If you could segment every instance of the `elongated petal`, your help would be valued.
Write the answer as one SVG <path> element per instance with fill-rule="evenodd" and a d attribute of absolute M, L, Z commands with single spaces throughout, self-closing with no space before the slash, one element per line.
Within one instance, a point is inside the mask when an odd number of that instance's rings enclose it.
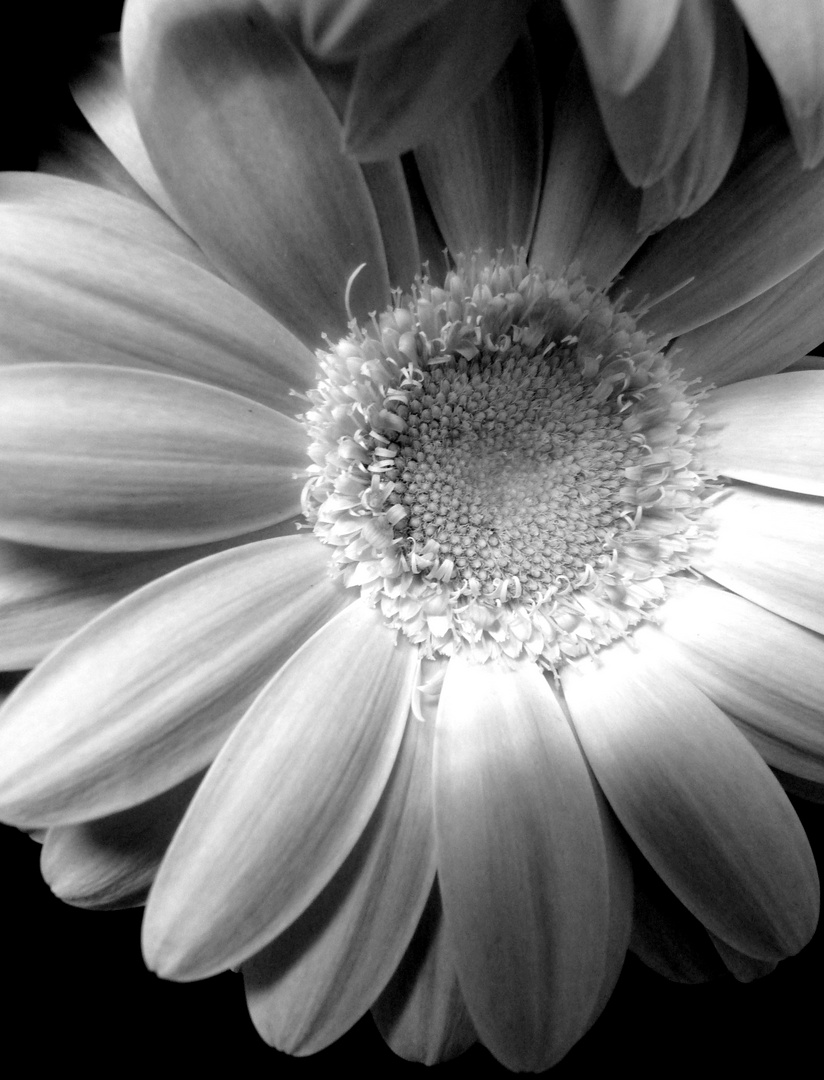
<path fill-rule="evenodd" d="M 427 141 L 416 149 L 415 158 L 435 217 L 453 255 L 483 249 L 488 252 L 529 245 L 536 214 L 543 158 L 542 149 L 543 120 L 534 52 L 526 37 L 519 42 L 489 88 L 471 106 L 440 123 L 434 140 Z"/>
<path fill-rule="evenodd" d="M 327 577 L 327 555 L 313 539 L 296 537 L 266 541 L 230 550 L 183 568 L 131 595 L 91 623 L 41 664 L 7 702 L 0 720 L 3 818 L 10 821 L 64 824 L 113 813 L 159 794 L 210 762 L 259 688 L 296 649 L 346 602 L 340 591 Z"/>
<path fill-rule="evenodd" d="M 149 898 L 143 927 L 144 957 L 162 977 L 198 979 L 244 961 L 285 930 L 309 906 L 336 873 L 364 831 L 389 778 L 404 731 L 417 664 L 417 650 L 402 637 L 397 644 L 375 611 L 355 602 L 315 634 L 261 692 L 206 777 L 168 853 Z"/>
<path fill-rule="evenodd" d="M 106 910 L 135 906 L 144 903 L 150 887 L 168 845 L 202 777 L 199 773 L 148 801 L 110 816 L 79 824 L 53 827 L 47 831 L 41 856 L 42 875 L 53 891 L 64 902 L 83 908 Z"/>
<path fill-rule="evenodd" d="M 368 1010 L 397 967 L 416 928 L 435 878 L 435 861 L 431 787 L 433 723 L 422 723 L 410 714 L 393 772 L 372 819 L 339 871 L 301 917 L 244 966 L 248 1007 L 258 1032 L 269 1043 L 291 1054 L 310 1054 L 324 1048 L 343 1034 Z"/>
<path fill-rule="evenodd" d="M 295 405 L 290 389 L 307 389 L 316 365 L 311 352 L 265 311 L 203 267 L 200 251 L 169 221 L 130 200 L 88 185 L 40 174 L 3 174 L 0 184 L 0 308 L 4 328 L 0 343 L 0 363 L 57 362 L 90 362 L 158 370 L 211 382 L 290 413 Z"/>
<path fill-rule="evenodd" d="M 824 340 L 824 310 L 819 302 L 824 288 L 824 253 L 814 258 L 776 285 L 722 316 L 687 332 L 677 340 L 676 366 L 683 367 L 686 378 L 703 377 L 719 386 L 745 379 L 779 372 Z"/>
<path fill-rule="evenodd" d="M 578 36 L 592 79 L 606 90 L 621 96 L 628 94 L 650 73 L 666 44 L 677 18 L 680 0 L 606 0 L 564 0 L 564 4 Z"/>
<path fill-rule="evenodd" d="M 393 288 L 399 288 L 408 291 L 421 266 L 421 259 L 415 227 L 414 213 L 400 158 L 377 162 L 363 163 L 361 167 L 379 222 L 387 263 L 389 280 Z"/>
<path fill-rule="evenodd" d="M 541 1070 L 560 1059 L 585 1030 L 604 979 L 609 919 L 608 873 L 603 834 L 592 786 L 570 726 L 537 665 L 524 663 L 514 668 L 493 660 L 479 666 L 453 656 L 447 670 L 440 699 L 435 750 L 435 812 L 439 872 L 447 929 L 463 994 L 481 1041 L 509 1068 Z"/>
<path fill-rule="evenodd" d="M 646 77 L 629 94 L 615 94 L 595 82 L 595 94 L 609 139 L 624 174 L 633 185 L 646 187 L 661 179 L 675 164 L 686 148 L 699 122 L 710 84 L 714 50 L 714 22 L 711 4 L 703 0 L 691 0 L 680 5 L 671 33 L 663 49 Z"/>
<path fill-rule="evenodd" d="M 736 487 L 705 511 L 716 533 L 712 546 L 692 563 L 695 567 L 725 587 L 795 622 L 824 634 L 824 567 L 821 556 L 824 537 L 824 501 L 761 488 Z"/>
<path fill-rule="evenodd" d="M 297 526 L 293 519 L 266 530 L 205 545 L 146 553 L 109 553 L 68 551 L 0 541 L 0 669 L 21 670 L 32 667 L 83 625 L 131 592 L 180 567 L 238 544 L 278 536 L 293 536 Z"/>
<path fill-rule="evenodd" d="M 218 0 L 132 0 L 123 14 L 122 45 L 128 94 L 154 167 L 194 237 L 221 271 L 304 339 L 319 344 L 322 332 L 343 335 L 347 321 L 344 292 L 349 275 L 362 263 L 367 264 L 352 288 L 352 307 L 360 314 L 386 306 L 390 299 L 386 265 L 376 215 L 358 165 L 340 153 L 340 126 L 330 103 L 297 51 L 259 4 L 245 2 L 228 6 Z"/>
<path fill-rule="evenodd" d="M 632 300 L 640 305 L 648 300 L 653 304 L 641 324 L 673 337 L 730 311 L 777 284 L 824 250 L 824 190 L 818 170 L 802 170 L 789 138 L 773 140 L 717 192 L 714 198 L 689 219 L 673 224 L 651 242 L 622 280 L 622 288 L 630 288 Z"/>
<path fill-rule="evenodd" d="M 9 539 L 77 550 L 144 550 L 202 543 L 261 528 L 300 513 L 301 468 L 305 467 L 305 436 L 298 422 L 253 401 L 206 384 L 150 372 L 98 365 L 41 364 L 0 368 L 0 534 Z"/>
<path fill-rule="evenodd" d="M 749 739 L 755 732 L 757 748 L 771 765 L 806 779 L 824 783 L 824 730 L 821 723 L 821 703 L 824 698 L 824 643 L 819 635 L 795 625 L 745 599 L 707 583 L 695 586 L 679 597 L 668 600 L 662 611 L 662 628 L 665 640 L 677 642 L 677 651 L 668 655 L 694 684 L 745 727 Z M 650 639 L 649 648 L 658 648 L 660 635 L 642 627 L 636 636 Z"/>
<path fill-rule="evenodd" d="M 707 468 L 711 471 L 755 484 L 815 495 L 824 495 L 824 371 L 800 371 L 771 375 L 720 388 L 711 392 L 702 404 L 701 410 L 706 418 L 707 445 L 703 456 Z"/>
<path fill-rule="evenodd" d="M 797 152 L 804 167 L 809 168 L 816 168 L 824 158 L 824 104 L 819 104 L 813 113 L 808 116 L 797 115 L 785 99 L 784 106 L 787 121 Z"/>
<path fill-rule="evenodd" d="M 364 56 L 358 62 L 347 111 L 344 138 L 347 150 L 362 160 L 377 160 L 404 152 L 436 136 L 441 123 L 470 105 L 493 79 L 525 27 L 528 0 L 488 0 L 481 6 L 471 0 L 451 0 L 403 38 L 376 54 Z"/>
<path fill-rule="evenodd" d="M 772 972 L 776 967 L 778 962 L 774 960 L 761 960 L 750 957 L 733 948 L 715 935 L 709 934 L 711 941 L 727 970 L 740 982 L 747 983 Z"/>
<path fill-rule="evenodd" d="M 630 949 L 649 968 L 671 981 L 687 984 L 698 984 L 723 975 L 723 965 L 705 929 L 652 870 L 647 862 L 636 854 L 633 864 L 635 887 L 635 901 Z"/>
<path fill-rule="evenodd" d="M 743 130 L 747 106 L 747 56 L 744 35 L 739 22 L 727 5 L 714 4 L 713 13 L 716 22 L 715 53 L 710 84 L 705 104 L 695 131 L 681 156 L 667 174 L 644 191 L 639 226 L 645 232 L 658 231 L 679 217 L 689 217 L 708 201 L 724 179 L 736 153 Z"/>
<path fill-rule="evenodd" d="M 454 0 L 419 0 L 414 5 L 405 0 L 296 0 L 268 0 L 269 4 L 288 12 L 290 8 L 297 8 L 304 42 L 311 51 L 329 60 L 349 60 L 365 53 L 369 54 L 380 51 L 400 40 L 422 23 L 430 19 L 442 6 Z"/>
<path fill-rule="evenodd" d="M 563 678 L 564 691 L 583 749 L 619 820 L 650 864 L 681 901 L 707 928 L 738 950 L 760 959 L 780 959 L 799 950 L 810 938 L 818 917 L 818 884 L 814 861 L 802 827 L 784 793 L 758 754 L 727 718 L 699 689 L 658 657 L 620 642 L 599 653 L 597 661 L 567 672 Z"/>
<path fill-rule="evenodd" d="M 627 182 L 617 165 L 607 140 L 582 66 L 579 62 L 573 67 L 557 102 L 547 168 L 530 257 L 532 264 L 541 265 L 551 273 L 563 273 L 572 262 L 580 263 L 582 272 L 593 286 L 606 287 L 646 238 L 636 229 L 641 197 Z"/>
<path fill-rule="evenodd" d="M 732 0 L 772 75 L 781 93 L 792 102 L 794 109 L 801 115 L 809 115 L 824 99 L 824 70 L 821 63 L 821 56 L 824 49 L 824 9 L 818 0 L 795 0 L 790 4 L 777 5 L 767 0 Z"/>
<path fill-rule="evenodd" d="M 47 174 L 77 181 L 106 189 L 131 199 L 157 212 L 158 206 L 133 179 L 117 159 L 90 128 L 73 103 L 65 110 L 68 115 L 64 118 L 61 112 L 53 131 L 41 147 L 37 163 L 37 175 Z"/>
<path fill-rule="evenodd" d="M 435 885 L 408 950 L 391 981 L 373 1007 L 372 1014 L 382 1035 L 395 1054 L 405 1059 L 430 1065 L 449 1060 L 464 1052 L 476 1041 L 476 1035 L 461 992 L 444 922 L 439 888 Z"/>
<path fill-rule="evenodd" d="M 140 134 L 132 108 L 127 97 L 121 59 L 119 34 L 111 34 L 99 39 L 95 46 L 85 57 L 84 70 L 74 78 L 72 85 L 73 97 L 88 123 L 135 181 L 168 216 L 185 228 L 185 224 L 165 190 L 152 165 Z"/>

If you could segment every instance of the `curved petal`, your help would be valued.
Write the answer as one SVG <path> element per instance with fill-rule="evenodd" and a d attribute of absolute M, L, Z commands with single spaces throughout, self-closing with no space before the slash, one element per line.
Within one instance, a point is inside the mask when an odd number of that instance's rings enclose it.
<path fill-rule="evenodd" d="M 278 536 L 294 536 L 297 522 L 292 519 L 265 530 L 205 545 L 156 552 L 136 553 L 76 552 L 0 541 L 0 669 L 20 670 L 32 667 L 82 626 L 131 592 L 187 564 L 237 545 Z"/>
<path fill-rule="evenodd" d="M 98 39 L 94 47 L 84 55 L 84 69 L 73 79 L 71 88 L 75 102 L 90 126 L 142 190 L 174 221 L 185 229 L 185 224 L 165 190 L 152 165 L 139 131 L 135 117 L 126 93 L 120 51 L 120 34 L 111 34 Z"/>
<path fill-rule="evenodd" d="M 454 0 L 418 0 L 412 5 L 406 0 L 300 0 L 267 0 L 268 7 L 283 8 L 289 15 L 296 7 L 299 18 L 304 42 L 310 51 L 328 60 L 338 61 L 354 59 L 361 55 L 381 51 L 407 35 L 422 23 L 432 18 L 441 7 Z"/>
<path fill-rule="evenodd" d="M 712 4 L 704 0 L 692 0 L 679 6 L 671 34 L 648 74 L 630 93 L 614 94 L 595 81 L 594 91 L 609 139 L 622 170 L 632 185 L 646 187 L 661 179 L 674 166 L 685 150 L 696 129 L 707 98 L 713 63 L 715 31 Z"/>
<path fill-rule="evenodd" d="M 702 432 L 706 443 L 702 448 L 703 464 L 711 472 L 754 484 L 821 496 L 824 491 L 824 371 L 792 371 L 761 377 L 711 391 L 701 403 L 701 410 L 706 420 Z"/>
<path fill-rule="evenodd" d="M 636 228 L 641 196 L 628 184 L 616 163 L 608 143 L 582 66 L 578 62 L 572 68 L 557 102 L 547 167 L 530 256 L 531 263 L 543 266 L 550 273 L 565 273 L 572 262 L 580 263 L 581 272 L 593 287 L 606 287 L 646 239 Z"/>
<path fill-rule="evenodd" d="M 824 9 L 818 0 L 796 0 L 791 4 L 777 5 L 769 0 L 732 0 L 772 75 L 781 94 L 790 101 L 794 110 L 802 116 L 809 116 L 824 99 L 824 69 L 821 63 L 821 57 L 824 50 Z"/>
<path fill-rule="evenodd" d="M 721 385 L 782 371 L 824 340 L 824 309 L 819 301 L 824 289 L 824 254 L 820 254 L 776 285 L 722 316 L 695 328 L 678 338 L 673 355 L 677 366 L 682 367 L 686 378 L 702 377 Z"/>
<path fill-rule="evenodd" d="M 57 362 L 90 362 L 157 370 L 210 382 L 290 413 L 295 408 L 290 389 L 307 389 L 315 369 L 314 356 L 294 336 L 257 305 L 202 266 L 202 254 L 171 222 L 128 199 L 89 185 L 45 175 L 5 173 L 0 180 L 0 299 L 4 329 L 0 343 L 0 363 Z"/>
<path fill-rule="evenodd" d="M 359 602 L 350 605 L 315 634 L 263 689 L 211 768 L 172 843 L 150 894 L 143 926 L 144 957 L 161 976 L 187 980 L 205 977 L 247 959 L 294 923 L 330 881 L 362 835 L 388 781 L 404 732 L 418 662 L 417 649 L 403 637 L 397 643 L 376 612 Z"/>
<path fill-rule="evenodd" d="M 434 885 L 418 927 L 400 966 L 372 1009 L 372 1015 L 383 1037 L 394 1053 L 404 1059 L 430 1065 L 457 1057 L 476 1042 L 476 1034 L 461 993 L 444 923 L 439 888 Z"/>
<path fill-rule="evenodd" d="M 819 105 L 810 116 L 800 116 L 792 111 L 785 100 L 784 104 L 786 117 L 795 146 L 804 168 L 816 168 L 824 158 L 824 105 Z"/>
<path fill-rule="evenodd" d="M 143 904 L 166 849 L 203 775 L 199 773 L 146 802 L 110 816 L 75 825 L 57 826 L 48 829 L 41 854 L 41 870 L 44 880 L 61 900 L 78 907 L 101 910 L 111 910 Z"/>
<path fill-rule="evenodd" d="M 347 151 L 362 160 L 376 160 L 400 154 L 438 135 L 441 123 L 471 104 L 494 78 L 525 26 L 525 17 L 531 0 L 488 0 L 480 6 L 473 0 L 451 0 L 401 39 L 376 54 L 365 55 L 358 60 L 344 124 L 344 140 Z"/>
<path fill-rule="evenodd" d="M 327 575 L 328 554 L 311 538 L 295 537 L 261 542 L 232 549 L 186 567 L 139 590 L 100 616 L 43 662 L 7 701 L 0 718 L 2 814 L 6 821 L 66 824 L 116 812 L 159 794 L 209 763 L 261 686 L 282 663 L 347 601 Z"/>
<path fill-rule="evenodd" d="M 525 662 L 513 667 L 501 660 L 475 665 L 457 656 L 449 661 L 439 702 L 435 749 L 435 816 L 439 874 L 447 929 L 464 998 L 481 1040 L 507 1068 L 538 1071 L 558 1061 L 582 1035 L 594 1010 L 604 977 L 609 931 L 609 881 L 603 830 L 590 778 L 567 719 L 537 665 Z"/>
<path fill-rule="evenodd" d="M 720 499 L 707 508 L 705 515 L 717 534 L 710 548 L 693 560 L 693 566 L 723 586 L 792 621 L 824 634 L 824 564 L 821 559 L 824 539 L 824 501 L 763 488 L 734 486 Z"/>
<path fill-rule="evenodd" d="M 713 13 L 716 23 L 716 44 L 711 79 L 705 105 L 694 133 L 681 156 L 668 173 L 644 191 L 639 222 L 640 229 L 647 232 L 658 231 L 679 217 L 689 217 L 710 199 L 724 179 L 736 153 L 742 133 L 746 114 L 748 81 L 746 44 L 740 24 L 727 5 L 713 4 Z"/>
<path fill-rule="evenodd" d="M 117 551 L 177 547 L 221 539 L 275 523 L 300 513 L 301 472 L 306 465 L 305 434 L 299 423 L 251 400 L 205 384 L 151 372 L 91 365 L 43 364 L 0 368 L 0 534 L 8 539 L 76 550 Z"/>
<path fill-rule="evenodd" d="M 507 61 L 487 90 L 468 108 L 441 122 L 435 139 L 423 143 L 415 149 L 415 159 L 435 217 L 453 255 L 468 254 L 480 248 L 490 253 L 529 245 L 537 209 L 543 158 L 542 144 L 543 120 L 534 52 L 527 38 L 519 40 Z"/>
<path fill-rule="evenodd" d="M 711 931 L 738 950 L 760 959 L 779 959 L 797 952 L 811 937 L 818 918 L 818 882 L 814 861 L 804 831 L 783 791 L 755 750 L 708 698 L 660 656 L 622 642 L 601 651 L 595 661 L 566 671 L 562 677 L 567 703 L 587 757 L 619 820 L 650 864 L 679 899 Z"/>
<path fill-rule="evenodd" d="M 689 219 L 673 224 L 652 240 L 623 278 L 622 287 L 630 289 L 633 302 L 650 307 L 640 322 L 644 327 L 672 337 L 721 316 L 777 284 L 824 250 L 824 187 L 818 170 L 802 170 L 789 138 L 772 140 L 718 190 L 714 198 Z"/>
<path fill-rule="evenodd" d="M 746 734 L 770 764 L 806 779 L 824 783 L 824 729 L 821 722 L 821 703 L 824 698 L 824 641 L 816 634 L 795 625 L 745 599 L 704 582 L 667 601 L 661 610 L 664 641 L 676 642 L 678 650 L 667 655 L 710 699 L 740 722 Z M 636 632 L 636 639 L 649 641 L 649 648 L 661 648 L 661 633 L 643 627 Z"/>
<path fill-rule="evenodd" d="M 374 815 L 345 862 L 313 904 L 283 933 L 244 965 L 247 1002 L 252 1020 L 264 1041 L 290 1054 L 311 1054 L 326 1047 L 342 1035 L 368 1010 L 399 964 L 419 920 L 435 878 L 435 861 L 431 789 L 433 722 L 422 723 L 410 716 L 392 773 Z"/>
<path fill-rule="evenodd" d="M 150 158 L 191 233 L 221 272 L 307 341 L 319 345 L 322 332 L 340 336 L 347 330 L 345 287 L 356 266 L 367 264 L 352 288 L 352 308 L 359 314 L 385 307 L 390 301 L 386 263 L 375 211 L 358 165 L 340 152 L 340 125 L 327 98 L 297 51 L 261 6 L 248 0 L 229 6 L 219 0 L 131 0 L 124 12 L 122 43 L 127 88 Z"/>
<path fill-rule="evenodd" d="M 722 975 L 725 969 L 703 926 L 683 905 L 643 858 L 638 856 L 632 861 L 636 890 L 630 950 L 648 967 L 670 981 L 686 984 L 699 984 Z"/>
<path fill-rule="evenodd" d="M 679 10 L 680 0 L 613 0 L 606 4 L 601 0 L 563 0 L 581 46 L 591 78 L 607 91 L 622 96 L 629 94 L 646 78 L 660 56 L 673 29 Z"/>
<path fill-rule="evenodd" d="M 60 118 L 56 124 L 49 138 L 45 139 L 37 159 L 37 175 L 50 175 L 64 178 L 103 188 L 131 199 L 152 210 L 158 211 L 157 205 L 131 177 L 117 159 L 90 128 L 72 101 L 70 108 L 58 114 Z"/>

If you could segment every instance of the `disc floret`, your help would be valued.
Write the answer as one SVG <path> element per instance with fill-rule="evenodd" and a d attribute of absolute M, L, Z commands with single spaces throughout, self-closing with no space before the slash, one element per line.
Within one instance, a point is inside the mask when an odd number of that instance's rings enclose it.
<path fill-rule="evenodd" d="M 332 548 L 333 570 L 430 656 L 470 650 L 476 659 L 527 654 L 550 669 L 610 642 L 653 613 L 674 577 L 689 566 L 691 549 L 702 536 L 701 509 L 709 487 L 696 462 L 700 399 L 635 325 L 634 317 L 579 277 L 551 277 L 539 268 L 528 268 L 522 253 L 513 264 L 461 258 L 441 288 L 420 276 L 413 291 L 363 328 L 351 323 L 349 336 L 318 355 L 322 375 L 305 419 L 311 437 L 309 478 L 303 508 L 318 537 Z"/>

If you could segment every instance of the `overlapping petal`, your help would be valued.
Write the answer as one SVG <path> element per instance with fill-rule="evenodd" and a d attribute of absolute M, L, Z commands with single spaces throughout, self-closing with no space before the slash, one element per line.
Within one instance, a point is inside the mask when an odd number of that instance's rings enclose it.
<path fill-rule="evenodd" d="M 707 419 L 704 464 L 710 471 L 754 484 L 820 496 L 824 494 L 824 477 L 821 470 L 822 453 L 824 449 L 824 371 L 797 371 L 762 377 L 720 388 L 711 392 L 702 403 L 702 411 Z"/>
<path fill-rule="evenodd" d="M 586 1029 L 604 979 L 609 919 L 608 871 L 604 836 L 590 779 L 568 723 L 545 679 L 531 662 L 512 668 L 499 660 L 476 666 L 461 657 L 453 657 L 446 672 L 439 705 L 435 751 L 435 813 L 439 872 L 447 930 L 463 995 L 480 1038 L 509 1068 L 539 1070 L 559 1060 Z"/>
<path fill-rule="evenodd" d="M 202 978 L 249 958 L 293 923 L 328 884 L 361 837 L 386 786 L 403 737 L 418 661 L 416 649 L 403 638 L 396 644 L 376 613 L 362 604 L 352 604 L 321 628 L 264 687 L 211 768 L 173 841 L 150 894 L 143 926 L 144 953 L 149 964 L 162 975 L 185 979 Z"/>
<path fill-rule="evenodd" d="M 314 369 L 314 358 L 308 349 L 265 311 L 205 268 L 200 250 L 163 216 L 120 196 L 85 184 L 41 174 L 4 174 L 0 183 L 0 300 L 3 322 L 0 362 L 18 364 L 38 361 L 91 363 L 144 368 L 202 380 L 248 396 L 289 413 L 295 404 L 289 390 L 307 388 Z"/>
<path fill-rule="evenodd" d="M 415 148 L 415 157 L 434 215 L 453 255 L 482 249 L 489 252 L 523 246 L 528 247 L 537 210 L 543 155 L 543 115 L 534 52 L 526 37 L 519 42 L 489 88 L 472 105 L 443 121 L 434 137 Z"/>
<path fill-rule="evenodd" d="M 109 816 L 73 825 L 55 826 L 47 830 L 41 854 L 41 871 L 44 879 L 59 898 L 75 906 L 91 909 L 109 910 L 143 904 L 166 849 L 202 777 L 200 773 L 145 802 Z"/>
<path fill-rule="evenodd" d="M 114 813 L 161 793 L 210 762 L 258 690 L 278 667 L 346 602 L 339 588 L 325 576 L 325 552 L 307 537 L 265 541 L 230 550 L 184 568 L 132 594 L 98 618 L 41 664 L 7 703 L 2 726 L 2 806 L 5 819 L 26 824 L 65 824 Z"/>
<path fill-rule="evenodd" d="M 9 539 L 77 550 L 117 551 L 168 548 L 208 542 L 265 527 L 300 513 L 300 471 L 305 465 L 305 438 L 298 422 L 252 400 L 206 384 L 157 373 L 96 365 L 41 363 L 0 368 L 0 535 Z"/>
<path fill-rule="evenodd" d="M 322 329 L 331 334 L 343 334 L 347 321 L 345 286 L 354 269 L 366 263 L 351 292 L 352 308 L 360 314 L 385 307 L 390 297 L 386 263 L 375 211 L 359 166 L 339 150 L 340 126 L 331 104 L 297 50 L 260 5 L 250 1 L 228 7 L 217 0 L 181 0 L 173 5 L 160 0 L 131 0 L 124 13 L 122 43 L 127 89 L 152 163 L 192 235 L 223 274 L 314 346 Z"/>
<path fill-rule="evenodd" d="M 346 861 L 323 892 L 289 928 L 244 965 L 247 1000 L 252 1020 L 265 1040 L 283 1051 L 300 1054 L 312 1054 L 339 1038 L 367 1011 L 397 968 L 416 927 L 434 882 L 435 861 L 431 790 L 433 724 L 421 723 L 410 716 L 391 776 L 373 816 Z"/>
<path fill-rule="evenodd" d="M 450 0 L 404 37 L 377 53 L 361 57 L 357 63 L 347 110 L 344 137 L 348 151 L 363 160 L 376 160 L 402 153 L 437 135 L 440 122 L 473 103 L 495 76 L 525 28 L 525 16 L 531 0 L 488 0 L 480 6 L 472 0 Z"/>
<path fill-rule="evenodd" d="M 587 758 L 614 811 L 640 851 L 677 897 L 709 930 L 741 952 L 758 959 L 778 960 L 799 950 L 811 937 L 818 918 L 818 882 L 813 857 L 802 827 L 784 793 L 761 758 L 711 700 L 661 658 L 619 642 L 602 651 L 594 662 L 564 673 L 562 681 L 569 708 Z"/>
<path fill-rule="evenodd" d="M 372 1014 L 384 1038 L 395 1053 L 405 1059 L 429 1065 L 449 1060 L 464 1052 L 477 1040 L 458 982 L 453 956 L 444 921 L 440 892 L 435 885 L 407 952 L 386 988 L 373 1007 Z"/>
<path fill-rule="evenodd" d="M 653 655 L 669 640 L 678 643 L 677 651 L 669 650 L 670 659 L 713 701 L 742 724 L 747 735 L 771 765 L 808 780 L 824 783 L 824 734 L 821 723 L 821 703 L 824 692 L 824 644 L 820 636 L 719 587 L 704 582 L 667 602 L 662 619 L 663 640 L 653 629 L 641 628 L 636 636 Z"/>
<path fill-rule="evenodd" d="M 641 321 L 646 327 L 672 337 L 723 315 L 782 281 L 824 250 L 824 189 L 819 172 L 802 170 L 789 138 L 775 138 L 751 155 L 750 161 L 725 182 L 712 200 L 689 219 L 673 224 L 655 238 L 623 276 L 622 288 L 629 288 L 632 300 L 640 306 L 649 301 L 652 309 Z"/>
<path fill-rule="evenodd" d="M 824 567 L 821 560 L 821 540 L 824 535 L 824 501 L 765 488 L 734 486 L 705 512 L 716 536 L 706 552 L 694 560 L 695 567 L 725 587 L 795 622 L 824 634 Z"/>

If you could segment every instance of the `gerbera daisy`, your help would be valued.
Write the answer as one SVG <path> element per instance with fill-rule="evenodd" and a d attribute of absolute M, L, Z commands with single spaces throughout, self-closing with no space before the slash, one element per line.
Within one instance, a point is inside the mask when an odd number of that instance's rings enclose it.
<path fill-rule="evenodd" d="M 428 241 L 397 159 L 362 168 L 341 153 L 336 71 L 312 66 L 262 13 L 191 3 L 128 6 L 123 30 L 127 99 L 115 56 L 103 57 L 78 99 L 129 175 L 185 232 L 154 208 L 64 177 L 23 174 L 3 179 L 5 332 L 0 434 L 1 532 L 22 599 L 7 644 L 16 664 L 32 662 L 109 599 L 147 581 L 54 650 L 8 700 L 0 720 L 3 818 L 45 833 L 43 873 L 59 896 L 91 907 L 146 902 L 144 952 L 162 976 L 190 980 L 240 966 L 254 1023 L 271 1044 L 304 1055 L 330 1044 L 370 1008 L 389 1044 L 404 1056 L 434 1061 L 480 1040 L 508 1068 L 540 1070 L 557 1062 L 593 1023 L 612 991 L 629 944 L 653 967 L 675 977 L 758 976 L 807 943 L 818 916 L 818 877 L 803 830 L 772 771 L 818 790 L 820 775 L 822 372 L 787 369 L 824 336 L 814 304 L 824 247 L 824 183 L 798 164 L 788 135 L 750 139 L 731 178 L 704 209 L 643 245 L 636 227 L 640 198 L 617 171 L 580 68 L 572 66 L 557 95 L 546 167 L 542 96 L 529 41 L 522 42 L 486 92 L 415 153 L 409 182 L 419 183 L 455 261 L 413 278 Z M 36 610 L 37 589 L 63 621 L 50 637 Z"/>

